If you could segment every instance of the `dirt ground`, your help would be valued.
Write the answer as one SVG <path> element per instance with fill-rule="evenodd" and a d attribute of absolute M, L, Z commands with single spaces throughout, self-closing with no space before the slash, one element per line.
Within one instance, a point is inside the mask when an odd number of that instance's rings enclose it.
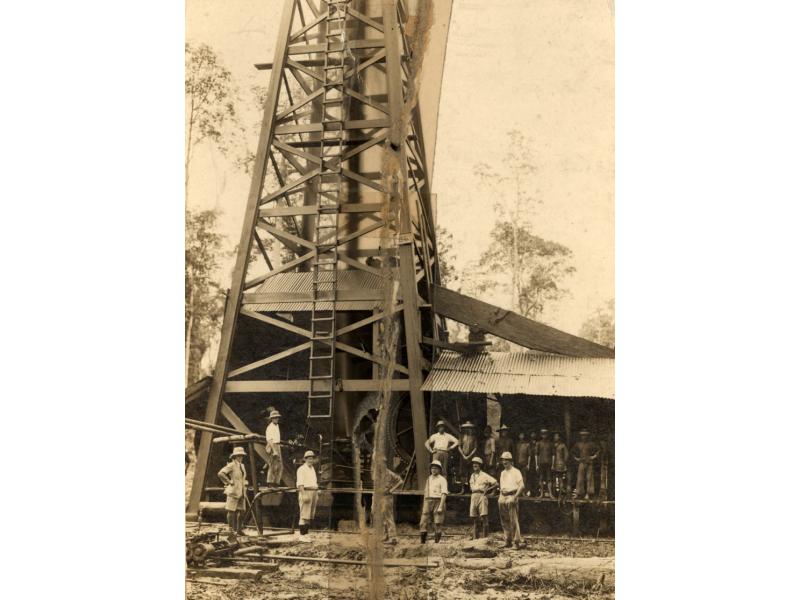
<path fill-rule="evenodd" d="M 442 564 L 433 568 L 407 567 L 385 567 L 379 597 L 400 600 L 515 599 L 560 600 L 564 599 L 611 600 L 614 596 L 614 543 L 606 541 L 569 541 L 529 539 L 525 549 L 505 549 L 498 533 L 492 534 L 487 542 L 471 544 L 463 530 L 453 531 L 437 545 L 431 541 L 422 546 L 412 527 L 400 525 L 398 546 L 384 546 L 384 560 L 396 558 L 424 561 L 427 556 Z M 278 571 L 265 574 L 260 582 L 231 579 L 211 579 L 190 574 L 186 584 L 186 597 L 190 600 L 251 600 L 267 598 L 286 599 L 370 599 L 368 568 L 363 566 L 278 561 Z M 293 535 L 277 536 L 275 546 L 269 549 L 270 554 L 364 560 L 367 536 L 357 533 L 311 532 L 312 543 L 300 543 Z M 207 531 L 217 526 L 204 526 L 202 530 Z"/>

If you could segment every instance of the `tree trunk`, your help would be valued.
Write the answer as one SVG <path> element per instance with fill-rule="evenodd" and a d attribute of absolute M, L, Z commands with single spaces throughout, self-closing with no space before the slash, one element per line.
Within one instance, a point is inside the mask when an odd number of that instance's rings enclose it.
<path fill-rule="evenodd" d="M 189 383 L 189 373 L 191 358 L 191 351 L 192 333 L 194 321 L 194 287 L 190 269 L 189 277 L 189 289 L 188 312 L 189 314 L 187 326 L 185 334 L 185 386 L 188 387 Z"/>
<path fill-rule="evenodd" d="M 514 217 L 511 224 L 512 228 L 512 240 L 513 238 L 512 250 L 513 254 L 512 259 L 512 310 L 520 311 L 519 300 L 519 281 L 520 277 L 519 268 L 519 255 L 518 226 L 520 215 L 520 186 L 519 173 L 516 176 L 516 183 L 517 191 L 515 203 Z"/>

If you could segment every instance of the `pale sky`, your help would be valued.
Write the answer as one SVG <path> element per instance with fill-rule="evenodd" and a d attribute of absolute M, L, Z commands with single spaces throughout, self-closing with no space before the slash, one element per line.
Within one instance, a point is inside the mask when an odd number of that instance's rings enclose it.
<path fill-rule="evenodd" d="M 478 259 L 494 223 L 493 199 L 479 183 L 473 169 L 481 161 L 502 172 L 508 130 L 519 129 L 533 141 L 538 169 L 532 184 L 542 202 L 532 220 L 535 234 L 567 245 L 574 252 L 575 275 L 565 282 L 571 294 L 541 317 L 544 322 L 575 334 L 592 311 L 614 296 L 614 84 L 613 7 L 612 0 L 505 0 L 501 1 L 455 0 L 447 45 L 432 189 L 438 199 L 438 221 L 454 234 L 458 267 Z M 268 83 L 268 72 L 256 72 L 252 63 L 272 60 L 282 0 L 187 0 L 187 41 L 208 43 L 232 72 L 249 103 L 249 87 Z M 207 208 L 216 206 L 223 211 L 221 226 L 234 245 L 238 240 L 250 180 L 214 152 L 199 152 L 192 172 L 191 205 Z M 246 118 L 248 124 L 259 120 L 255 109 Z"/>

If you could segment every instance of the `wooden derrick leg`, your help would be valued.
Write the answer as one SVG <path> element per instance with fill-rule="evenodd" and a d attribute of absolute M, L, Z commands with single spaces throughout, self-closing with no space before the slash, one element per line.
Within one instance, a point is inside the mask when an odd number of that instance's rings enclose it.
<path fill-rule="evenodd" d="M 273 117 L 277 108 L 280 89 L 280 78 L 288 50 L 288 40 L 296 3 L 292 0 L 286 0 L 280 25 L 274 63 L 278 67 L 272 70 L 268 98 L 265 104 L 263 125 L 260 132 L 253 173 L 239 246 L 228 301 L 226 305 L 216 366 L 204 420 L 215 424 L 219 417 L 227 372 L 227 366 L 232 349 L 234 333 L 244 288 L 248 260 L 258 215 L 259 204 L 267 170 L 268 149 L 274 134 L 275 121 Z M 202 432 L 198 450 L 195 471 L 187 513 L 196 515 L 205 490 L 205 482 L 210 455 L 212 436 L 211 432 Z"/>
<path fill-rule="evenodd" d="M 384 0 L 382 7 L 386 49 L 386 62 L 390 116 L 390 126 L 389 145 L 386 150 L 396 162 L 396 168 L 388 167 L 389 173 L 384 173 L 392 198 L 400 201 L 399 233 L 400 237 L 399 257 L 400 283 L 404 308 L 403 312 L 409 375 L 409 384 L 417 471 L 418 489 L 423 489 L 427 478 L 429 455 L 424 445 L 427 437 L 427 430 L 424 399 L 421 389 L 422 381 L 421 328 L 415 267 L 413 237 L 408 194 L 405 151 L 405 125 L 403 121 L 403 107 L 400 41 L 398 36 L 399 30 L 395 2 Z"/>

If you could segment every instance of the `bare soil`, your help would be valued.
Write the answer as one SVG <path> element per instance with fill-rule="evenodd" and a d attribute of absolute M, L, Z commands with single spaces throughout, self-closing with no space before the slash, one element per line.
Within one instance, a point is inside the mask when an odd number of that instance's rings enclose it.
<path fill-rule="evenodd" d="M 441 543 L 421 545 L 414 535 L 411 527 L 400 526 L 398 546 L 384 546 L 384 558 L 410 558 L 441 557 L 443 565 L 435 568 L 395 567 L 382 569 L 381 598 L 404 600 L 516 599 L 561 600 L 567 599 L 610 600 L 614 598 L 614 544 L 605 542 L 529 540 L 527 547 L 519 550 L 503 548 L 501 537 L 496 533 L 476 551 L 466 535 L 447 537 Z M 205 577 L 186 581 L 186 595 L 189 600 L 252 600 L 268 598 L 285 599 L 370 599 L 368 570 L 366 566 L 342 565 L 278 561 L 278 571 L 265 574 L 260 582 L 216 579 Z M 292 535 L 281 536 L 279 545 L 269 550 L 269 554 L 364 560 L 366 536 L 353 533 L 311 532 L 312 544 L 299 543 Z"/>

